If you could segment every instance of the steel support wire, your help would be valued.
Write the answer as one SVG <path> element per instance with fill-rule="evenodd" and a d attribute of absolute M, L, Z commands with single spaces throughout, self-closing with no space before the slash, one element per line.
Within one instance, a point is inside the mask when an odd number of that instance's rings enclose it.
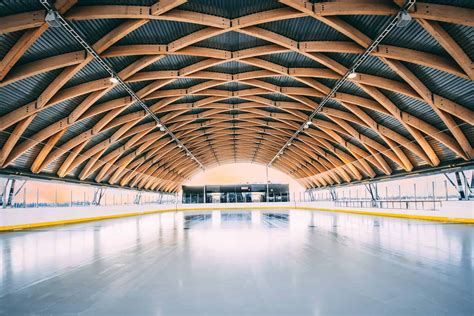
<path fill-rule="evenodd" d="M 177 144 L 178 148 L 182 148 L 191 159 L 194 160 L 204 171 L 204 166 L 179 139 L 175 136 L 173 132 L 163 124 L 160 120 L 135 93 L 120 77 L 113 69 L 93 48 L 74 28 L 48 0 L 38 0 L 45 8 L 48 14 L 51 14 L 54 18 L 54 23 L 57 23 L 61 27 L 79 43 L 100 65 L 111 77 L 115 79 L 120 86 L 131 96 L 133 100 L 143 108 L 149 116 L 150 116 L 157 122 L 157 126 L 165 133 L 169 135 L 173 141 Z"/>
<path fill-rule="evenodd" d="M 348 70 L 343 77 L 338 80 L 330 92 L 326 95 L 313 112 L 309 115 L 308 119 L 290 138 L 277 153 L 268 164 L 270 166 L 284 151 L 303 130 L 311 124 L 312 120 L 321 110 L 324 106 L 335 94 L 340 87 L 344 84 L 351 73 L 355 73 L 356 69 L 364 62 L 377 47 L 380 43 L 397 25 L 402 18 L 403 14 L 407 13 L 417 0 L 407 0 L 405 3 L 384 29 L 376 38 L 368 48 L 358 58 Z"/>

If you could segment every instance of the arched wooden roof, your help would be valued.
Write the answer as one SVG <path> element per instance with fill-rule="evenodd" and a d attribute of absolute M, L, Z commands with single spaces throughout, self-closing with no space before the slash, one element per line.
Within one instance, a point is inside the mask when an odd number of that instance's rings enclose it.
<path fill-rule="evenodd" d="M 163 0 L 158 2 L 151 0 L 57 0 L 55 6 L 109 63 L 119 75 L 204 166 L 240 161 L 268 164 L 324 97 L 396 13 L 403 1 L 373 0 L 341 0 L 312 2 L 301 0 Z M 310 128 L 303 131 L 273 166 L 291 175 L 307 187 L 318 187 L 469 161 L 473 158 L 474 119 L 473 72 L 474 13 L 472 1 L 437 1 L 416 2 L 410 13 L 413 20 L 406 28 L 398 28 L 389 34 L 359 69 L 355 78 L 348 80 L 315 118 Z M 199 170 L 199 165 L 188 157 L 116 83 L 112 83 L 96 61 L 62 29 L 50 27 L 44 20 L 46 12 L 38 1 L 7 0 L 0 3 L 0 124 L 0 168 L 153 190 L 176 191 L 184 181 Z"/>

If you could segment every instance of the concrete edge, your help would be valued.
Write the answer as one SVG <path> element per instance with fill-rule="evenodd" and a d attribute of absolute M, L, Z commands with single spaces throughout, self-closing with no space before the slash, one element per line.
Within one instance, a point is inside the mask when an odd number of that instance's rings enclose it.
<path fill-rule="evenodd" d="M 256 206 L 247 206 L 249 207 L 244 207 L 194 208 L 173 208 L 158 210 L 120 214 L 108 215 L 93 217 L 56 221 L 6 226 L 0 226 L 0 232 L 13 231 L 38 228 L 43 227 L 57 226 L 81 223 L 86 222 L 120 218 L 152 214 L 170 212 L 184 211 L 225 210 L 238 210 L 281 209 L 311 210 L 316 211 L 332 212 L 365 215 L 398 218 L 422 220 L 444 222 L 470 224 L 474 224 L 474 219 L 466 218 L 457 218 L 419 215 L 401 214 L 396 214 L 380 212 L 372 212 L 352 210 L 332 209 L 311 207 L 289 206 L 260 207 Z"/>

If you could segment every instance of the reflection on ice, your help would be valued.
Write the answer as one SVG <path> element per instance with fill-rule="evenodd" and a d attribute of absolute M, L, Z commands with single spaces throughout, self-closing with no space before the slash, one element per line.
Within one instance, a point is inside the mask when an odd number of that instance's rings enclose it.
<path fill-rule="evenodd" d="M 204 213 L 188 215 L 185 215 L 184 218 L 186 222 L 192 222 L 205 221 L 211 219 L 211 214 L 210 212 L 208 213 Z"/>
<path fill-rule="evenodd" d="M 266 219 L 270 220 L 275 219 L 275 220 L 288 221 L 289 219 L 289 213 L 287 212 L 283 213 L 283 212 L 279 213 L 263 213 L 263 217 Z"/>
<path fill-rule="evenodd" d="M 251 219 L 251 213 L 250 211 L 246 212 L 240 212 L 231 211 L 227 212 L 221 212 L 221 220 L 224 221 L 250 221 Z"/>

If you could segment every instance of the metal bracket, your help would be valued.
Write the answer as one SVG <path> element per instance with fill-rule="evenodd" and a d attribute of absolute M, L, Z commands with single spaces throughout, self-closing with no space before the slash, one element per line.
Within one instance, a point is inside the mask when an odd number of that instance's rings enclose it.
<path fill-rule="evenodd" d="M 310 122 L 322 109 L 325 104 L 334 96 L 336 92 L 346 81 L 349 75 L 355 72 L 358 67 L 367 59 L 380 43 L 400 22 L 401 17 L 406 16 L 401 13 L 407 11 L 415 4 L 416 0 L 407 0 L 403 6 L 381 32 L 371 44 L 366 49 L 346 72 L 341 79 L 339 79 L 331 90 L 323 99 L 316 108 L 309 116 L 307 121 L 301 125 L 298 129 L 282 147 L 268 164 L 272 164 L 283 152 L 288 146 L 297 136 L 301 132 L 305 129 L 307 122 Z"/>
<path fill-rule="evenodd" d="M 137 193 L 134 200 L 134 204 L 140 204 L 142 199 L 142 192 L 137 192 Z"/>
<path fill-rule="evenodd" d="M 379 201 L 380 199 L 378 193 L 378 188 L 377 183 L 367 183 L 369 184 L 365 184 L 365 186 L 371 197 L 372 206 L 374 207 L 378 207 Z"/>
<path fill-rule="evenodd" d="M 451 184 L 452 186 L 456 188 L 458 192 L 458 196 L 459 200 L 470 200 L 474 199 L 474 171 L 471 171 L 471 180 L 470 183 L 464 171 L 455 171 L 454 174 L 454 179 L 451 179 L 451 174 L 446 173 L 444 174 L 447 179 Z"/>
<path fill-rule="evenodd" d="M 329 191 L 331 198 L 332 201 L 337 201 L 338 199 L 337 193 L 334 187 L 329 187 Z"/>
<path fill-rule="evenodd" d="M 106 189 L 104 187 L 100 187 L 95 190 L 92 204 L 97 206 L 101 205 L 102 199 L 105 194 Z"/>
<path fill-rule="evenodd" d="M 49 20 L 45 21 L 50 25 L 56 27 L 61 27 L 85 49 L 100 65 L 111 77 L 117 80 L 117 84 L 121 86 L 131 97 L 134 102 L 140 105 L 145 110 L 146 114 L 152 117 L 177 144 L 182 144 L 179 140 L 172 131 L 168 129 L 140 98 L 135 93 L 128 84 L 124 82 L 120 76 L 115 72 L 108 62 L 103 59 L 95 50 L 75 29 L 48 0 L 40 0 L 40 2 L 47 11 L 48 12 L 47 16 Z M 184 150 L 188 153 L 199 166 L 204 170 L 203 164 L 183 145 L 182 145 Z"/>

